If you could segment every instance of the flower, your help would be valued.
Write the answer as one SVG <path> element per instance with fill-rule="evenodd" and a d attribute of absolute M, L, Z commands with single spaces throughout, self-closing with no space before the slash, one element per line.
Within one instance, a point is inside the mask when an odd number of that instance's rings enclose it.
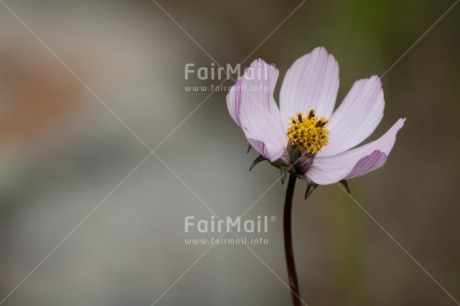
<path fill-rule="evenodd" d="M 356 81 L 339 107 L 334 111 L 339 84 L 339 70 L 337 61 L 322 46 L 298 59 L 287 72 L 280 90 L 280 108 L 275 102 L 273 94 L 279 73 L 277 69 L 260 59 L 254 61 L 227 94 L 227 107 L 232 118 L 241 128 L 251 147 L 261 154 L 259 160 L 266 159 L 274 166 L 307 178 L 316 185 L 330 184 L 364 175 L 383 166 L 396 140 L 396 134 L 403 127 L 405 119 L 400 119 L 380 138 L 364 145 L 356 147 L 373 133 L 383 117 L 384 97 L 380 78 L 376 76 Z"/>

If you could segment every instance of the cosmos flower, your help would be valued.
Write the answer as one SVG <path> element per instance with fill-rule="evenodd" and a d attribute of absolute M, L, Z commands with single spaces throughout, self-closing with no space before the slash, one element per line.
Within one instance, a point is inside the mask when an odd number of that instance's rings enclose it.
<path fill-rule="evenodd" d="M 268 160 L 272 165 L 308 179 L 318 185 L 327 185 L 364 175 L 383 166 L 396 141 L 396 134 L 403 127 L 405 119 L 400 119 L 382 136 L 376 140 L 357 147 L 361 143 L 373 133 L 383 117 L 384 99 L 380 78 L 376 76 L 356 81 L 338 108 L 334 111 L 339 84 L 339 71 L 338 64 L 334 57 L 323 48 L 319 47 L 298 59 L 287 72 L 280 90 L 280 107 L 276 104 L 273 94 L 279 73 L 277 69 L 259 59 L 254 61 L 227 94 L 227 104 L 230 115 L 241 128 L 251 147 L 261 154 L 260 158 Z"/>

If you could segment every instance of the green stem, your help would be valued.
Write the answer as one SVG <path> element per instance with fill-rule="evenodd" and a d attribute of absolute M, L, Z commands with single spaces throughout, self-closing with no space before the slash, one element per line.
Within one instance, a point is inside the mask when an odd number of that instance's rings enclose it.
<path fill-rule="evenodd" d="M 297 178 L 295 174 L 290 174 L 287 188 L 286 193 L 284 211 L 283 221 L 284 235 L 284 240 L 285 252 L 290 288 L 294 306 L 301 306 L 301 301 L 299 287 L 295 265 L 293 248 L 292 241 L 292 228 L 291 224 L 292 210 L 292 203 L 295 185 Z"/>

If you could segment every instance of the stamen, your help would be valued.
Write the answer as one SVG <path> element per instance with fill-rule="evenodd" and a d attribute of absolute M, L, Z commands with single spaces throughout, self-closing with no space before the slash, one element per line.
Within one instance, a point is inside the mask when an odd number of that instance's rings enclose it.
<path fill-rule="evenodd" d="M 302 122 L 302 113 L 301 112 L 297 112 L 296 114 L 298 118 L 298 120 L 301 124 Z"/>
<path fill-rule="evenodd" d="M 292 122 L 287 130 L 288 138 L 292 146 L 298 146 L 302 152 L 309 154 L 315 154 L 320 151 L 322 147 L 328 144 L 328 139 L 329 131 L 323 127 L 328 123 L 328 120 L 324 118 L 317 119 L 315 110 L 310 110 L 308 113 L 308 117 L 303 117 L 301 112 L 296 113 L 297 118 L 293 117 L 289 118 Z"/>

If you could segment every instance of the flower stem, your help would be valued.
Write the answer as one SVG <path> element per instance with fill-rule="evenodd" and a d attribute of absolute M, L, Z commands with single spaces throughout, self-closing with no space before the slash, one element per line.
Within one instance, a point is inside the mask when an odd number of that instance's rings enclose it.
<path fill-rule="evenodd" d="M 291 224 L 292 208 L 292 203 L 295 185 L 297 178 L 295 174 L 290 174 L 287 188 L 286 193 L 284 211 L 283 221 L 284 235 L 284 240 L 285 252 L 290 288 L 294 306 L 300 306 L 301 302 L 300 293 L 297 276 L 295 265 L 293 248 L 292 241 L 292 228 Z"/>

